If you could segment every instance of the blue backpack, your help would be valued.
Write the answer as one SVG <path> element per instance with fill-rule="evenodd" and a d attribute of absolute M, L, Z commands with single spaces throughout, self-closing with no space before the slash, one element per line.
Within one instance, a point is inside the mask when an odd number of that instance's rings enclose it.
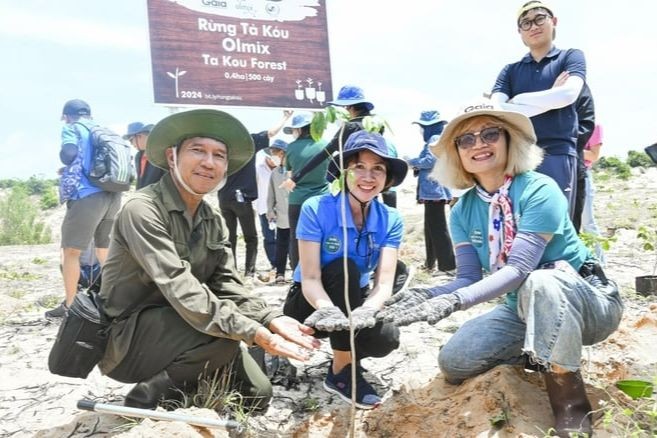
<path fill-rule="evenodd" d="M 104 191 L 111 192 L 118 192 L 130 190 L 130 186 L 136 175 L 131 153 L 131 145 L 120 136 L 108 128 L 100 126 L 94 126 L 90 128 L 80 122 L 76 123 L 82 126 L 90 132 L 91 148 L 91 163 L 87 175 L 91 183 Z"/>

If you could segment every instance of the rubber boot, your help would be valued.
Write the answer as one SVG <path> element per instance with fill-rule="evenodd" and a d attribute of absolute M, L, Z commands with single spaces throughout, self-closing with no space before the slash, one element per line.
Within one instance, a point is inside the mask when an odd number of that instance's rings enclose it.
<path fill-rule="evenodd" d="M 166 370 L 163 370 L 146 380 L 137 383 L 127 394 L 124 401 L 124 406 L 146 409 L 155 409 L 161 400 L 177 400 L 180 396 L 180 392 L 176 389 L 176 385 L 170 378 Z"/>
<path fill-rule="evenodd" d="M 548 394 L 551 407 L 555 418 L 555 428 L 557 436 L 566 438 L 573 434 L 578 433 L 578 436 L 592 436 L 592 427 L 591 423 L 592 409 L 585 391 L 585 385 L 580 372 L 557 373 L 552 373 L 548 372 L 544 373 L 544 378 Z"/>

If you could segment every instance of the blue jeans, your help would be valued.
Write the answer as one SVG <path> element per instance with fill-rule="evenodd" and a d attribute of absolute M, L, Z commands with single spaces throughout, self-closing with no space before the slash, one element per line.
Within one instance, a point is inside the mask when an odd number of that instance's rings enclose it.
<path fill-rule="evenodd" d="M 603 340 L 617 328 L 622 315 L 623 308 L 617 285 L 612 282 L 604 286 L 597 277 L 591 276 L 585 279 L 578 275 L 555 269 L 540 269 L 532 272 L 518 290 L 518 301 L 517 312 L 505 304 L 499 305 L 489 312 L 467 321 L 451 338 L 439 353 L 439 366 L 449 383 L 459 383 L 465 379 L 481 374 L 498 365 L 505 364 L 523 364 L 527 355 L 530 362 L 545 366 L 549 371 L 551 365 L 557 365 L 570 371 L 577 371 L 580 366 L 582 346 L 594 344 Z"/>
<path fill-rule="evenodd" d="M 591 170 L 587 168 L 585 182 L 585 195 L 581 221 L 582 232 L 593 234 L 599 237 L 600 233 L 594 218 L 593 201 L 595 193 L 595 186 L 593 180 L 593 175 Z M 596 255 L 601 264 L 604 266 L 606 265 L 605 254 L 599 243 L 596 243 L 595 249 Z"/>

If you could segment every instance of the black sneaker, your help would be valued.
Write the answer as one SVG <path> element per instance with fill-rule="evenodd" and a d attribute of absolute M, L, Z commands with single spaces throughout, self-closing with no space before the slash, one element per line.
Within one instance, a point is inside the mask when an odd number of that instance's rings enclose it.
<path fill-rule="evenodd" d="M 68 309 L 64 302 L 62 302 L 59 306 L 55 308 L 45 312 L 45 317 L 48 318 L 62 318 L 65 316 Z"/>
<path fill-rule="evenodd" d="M 415 271 L 414 267 L 412 265 L 410 268 L 404 263 L 398 260 L 397 264 L 394 281 L 393 283 L 392 294 L 395 294 L 400 291 L 406 288 L 410 283 L 414 275 Z"/>
<path fill-rule="evenodd" d="M 332 364 L 330 364 L 327 376 L 323 385 L 325 390 L 329 392 L 337 395 L 346 402 L 351 403 L 351 365 L 346 365 L 339 373 L 334 374 L 332 370 Z M 357 367 L 356 382 L 356 399 L 355 404 L 357 408 L 369 410 L 378 407 L 381 402 L 381 398 L 370 384 L 366 381 L 362 375 L 362 368 Z"/>

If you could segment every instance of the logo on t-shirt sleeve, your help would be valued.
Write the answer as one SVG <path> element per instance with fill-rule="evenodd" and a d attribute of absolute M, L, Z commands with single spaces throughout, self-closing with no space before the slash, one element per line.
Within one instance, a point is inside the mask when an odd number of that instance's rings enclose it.
<path fill-rule="evenodd" d="M 470 231 L 469 239 L 473 246 L 477 247 L 481 247 L 483 243 L 483 234 L 481 230 L 479 229 L 474 229 Z"/>
<path fill-rule="evenodd" d="M 324 250 L 328 253 L 334 254 L 338 252 L 341 248 L 341 240 L 336 236 L 329 236 L 324 242 L 323 247 L 324 245 Z"/>

